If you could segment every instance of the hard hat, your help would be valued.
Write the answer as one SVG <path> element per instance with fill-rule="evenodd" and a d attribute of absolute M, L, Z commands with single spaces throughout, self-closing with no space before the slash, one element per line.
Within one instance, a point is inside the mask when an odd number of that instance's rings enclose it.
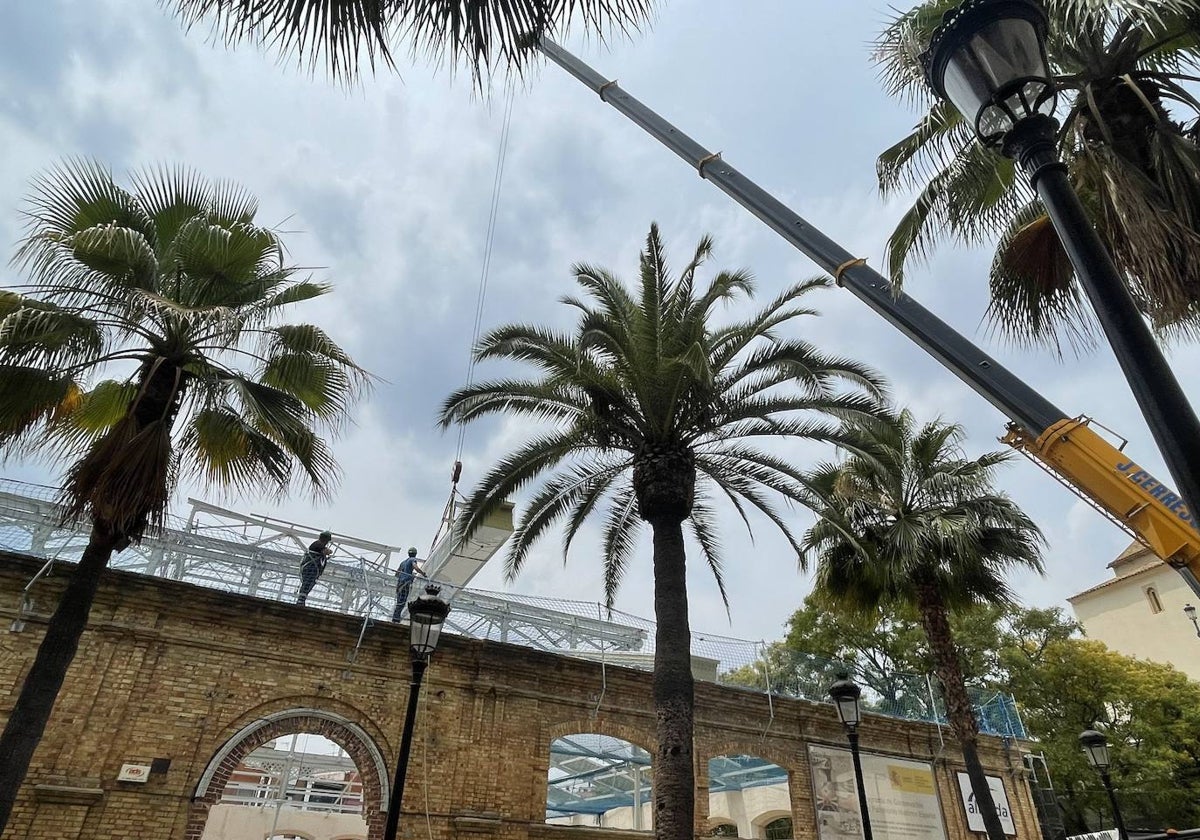
<path fill-rule="evenodd" d="M 410 547 L 408 551 L 408 556 L 415 556 L 418 554 L 418 550 L 414 547 Z"/>
<path fill-rule="evenodd" d="M 331 532 L 327 531 L 322 531 L 319 536 L 321 539 L 330 540 L 332 536 Z"/>

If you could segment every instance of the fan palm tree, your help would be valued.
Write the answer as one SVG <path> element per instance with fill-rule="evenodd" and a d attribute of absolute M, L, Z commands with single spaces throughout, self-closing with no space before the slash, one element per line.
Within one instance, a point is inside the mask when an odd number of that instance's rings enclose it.
<path fill-rule="evenodd" d="M 465 62 L 478 85 L 497 64 L 522 71 L 534 53 L 529 47 L 537 37 L 556 35 L 578 17 L 586 30 L 601 37 L 613 31 L 627 33 L 648 23 L 656 0 L 416 0 L 164 0 L 190 26 L 206 20 L 230 44 L 246 40 L 266 43 L 282 53 L 293 52 L 313 68 L 324 64 L 335 77 L 353 79 L 363 57 L 373 71 L 377 61 L 392 67 L 394 46 L 405 41 L 410 48 L 453 65 Z"/>
<path fill-rule="evenodd" d="M 296 484 L 327 495 L 337 478 L 337 466 L 319 432 L 336 430 L 368 383 L 367 374 L 316 325 L 278 323 L 287 307 L 325 294 L 330 287 L 301 277 L 285 263 L 282 244 L 274 231 L 255 225 L 256 200 L 233 185 L 209 183 L 184 169 L 160 169 L 141 173 L 128 191 L 97 163 L 72 160 L 34 181 L 28 209 L 28 230 L 13 261 L 28 273 L 29 284 L 0 291 L 0 444 L 6 457 L 35 451 L 70 462 L 61 493 L 67 520 L 90 520 L 90 539 L 70 578 L 0 739 L 0 834 L 84 630 L 101 574 L 113 554 L 162 524 L 173 487 L 182 476 L 227 490 L 283 493 Z"/>
<path fill-rule="evenodd" d="M 706 237 L 678 278 L 669 277 L 658 229 L 652 226 L 640 259 L 640 284 L 633 293 L 604 269 L 579 264 L 573 271 L 584 296 L 562 299 L 580 315 L 574 332 L 561 333 L 526 324 L 502 326 L 481 339 L 475 359 L 509 359 L 535 365 L 535 376 L 481 382 L 452 393 L 442 409 L 442 424 L 465 423 L 500 412 L 540 423 L 542 431 L 496 463 L 468 498 L 463 529 L 468 536 L 509 496 L 542 478 L 519 520 L 504 563 L 509 578 L 518 574 L 534 543 L 556 523 L 564 522 L 563 556 L 587 519 L 601 520 L 606 601 L 610 606 L 634 552 L 642 523 L 652 531 L 655 616 L 654 698 L 658 743 L 654 786 L 656 835 L 664 840 L 691 840 L 694 835 L 693 700 L 684 533 L 687 528 L 725 596 L 713 501 L 725 497 L 750 528 L 749 510 L 756 510 L 781 530 L 798 552 L 800 548 L 774 500 L 802 498 L 800 471 L 756 444 L 779 437 L 852 445 L 832 418 L 874 414 L 883 388 L 880 378 L 860 363 L 826 354 L 805 341 L 780 337 L 783 327 L 812 312 L 803 299 L 828 282 L 817 278 L 791 286 L 750 319 L 719 326 L 713 323 L 713 309 L 753 290 L 752 279 L 745 271 L 721 272 L 703 285 L 696 276 L 713 245 Z"/>
<path fill-rule="evenodd" d="M 1193 0 L 1044 0 L 1050 23 L 1047 45 L 1049 64 L 1059 91 L 1059 148 L 1074 183 L 1139 305 L 1161 332 L 1196 335 L 1200 326 L 1200 103 L 1190 89 L 1200 57 L 1200 4 Z M 1095 336 L 1094 326 L 1071 265 L 1046 214 L 1011 162 L 975 143 L 971 124 L 946 103 L 932 100 L 923 81 L 918 56 L 953 0 L 930 0 L 894 20 L 881 35 L 874 50 L 888 92 L 928 108 L 913 132 L 878 157 L 878 180 L 884 194 L 921 190 L 888 241 L 888 266 L 895 284 L 902 283 L 907 263 L 925 257 L 940 240 L 983 244 L 1002 231 L 990 272 L 992 322 L 1018 342 L 1086 346 Z"/>
<path fill-rule="evenodd" d="M 950 614 L 984 604 L 1009 604 L 1013 599 L 1003 575 L 1015 567 L 1040 571 L 1042 537 L 1038 528 L 1010 499 L 992 489 L 995 468 L 1009 456 L 998 451 L 967 460 L 958 449 L 964 433 L 959 426 L 932 421 L 919 427 L 907 410 L 886 418 L 855 421 L 858 452 L 837 463 L 822 465 L 807 476 L 819 519 L 803 536 L 804 555 L 818 560 L 814 593 L 849 610 L 869 615 L 896 608 L 915 608 L 928 641 L 936 673 L 942 683 L 948 721 L 960 745 L 967 771 L 991 840 L 1005 838 L 977 753 L 978 724 L 967 691 L 949 620 Z"/>

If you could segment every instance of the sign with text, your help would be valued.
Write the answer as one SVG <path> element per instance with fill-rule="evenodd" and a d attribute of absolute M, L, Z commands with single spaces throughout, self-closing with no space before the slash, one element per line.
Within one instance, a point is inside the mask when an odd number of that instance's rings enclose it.
<path fill-rule="evenodd" d="M 1001 778 L 996 776 L 986 776 L 987 781 L 1005 835 L 1016 836 L 1016 831 L 1010 804 Z M 982 814 L 978 808 L 968 775 L 964 772 L 958 772 L 957 777 L 964 809 L 967 817 L 969 830 L 982 833 L 986 831 Z"/>
<path fill-rule="evenodd" d="M 117 777 L 118 781 L 136 782 L 143 783 L 147 782 L 151 769 L 150 765 L 132 764 L 123 764 Z"/>
<path fill-rule="evenodd" d="M 927 763 L 862 752 L 860 756 L 873 840 L 947 840 L 932 767 Z M 818 840 L 862 840 L 863 831 L 852 758 L 850 750 L 809 744 L 809 754 L 814 802 L 818 825 Z"/>
<path fill-rule="evenodd" d="M 1076 835 L 1068 836 L 1065 840 L 1120 840 L 1118 832 L 1114 829 L 1110 829 Z"/>

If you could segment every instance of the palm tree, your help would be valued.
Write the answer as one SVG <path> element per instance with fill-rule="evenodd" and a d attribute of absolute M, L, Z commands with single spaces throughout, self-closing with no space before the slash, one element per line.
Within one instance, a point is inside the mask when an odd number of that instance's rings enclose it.
<path fill-rule="evenodd" d="M 28 209 L 28 229 L 14 261 L 28 272 L 29 285 L 0 291 L 0 446 L 7 457 L 34 451 L 70 461 L 61 492 L 67 520 L 90 520 L 90 540 L 70 578 L 0 739 L 0 830 L 1 834 L 85 627 L 100 577 L 111 556 L 162 524 L 173 487 L 184 477 L 230 491 L 283 492 L 298 484 L 327 495 L 337 478 L 337 466 L 319 432 L 335 430 L 369 382 L 366 373 L 316 325 L 277 323 L 286 307 L 326 294 L 330 287 L 299 277 L 286 263 L 277 233 L 255 224 L 256 200 L 233 185 L 208 183 L 185 169 L 156 169 L 136 176 L 129 191 L 116 184 L 108 171 L 94 162 L 72 160 L 34 181 Z"/>
<path fill-rule="evenodd" d="M 601 37 L 613 31 L 628 33 L 648 23 L 656 0 L 397 0 L 166 0 L 188 27 L 205 20 L 230 44 L 247 40 L 267 43 L 281 53 L 294 51 L 313 68 L 324 64 L 335 77 L 350 79 L 357 75 L 362 57 L 373 71 L 377 61 L 391 68 L 394 48 L 402 40 L 411 50 L 451 64 L 466 63 L 478 85 L 497 64 L 521 71 L 536 53 L 529 48 L 537 37 L 556 35 L 578 17 L 586 30 Z"/>
<path fill-rule="evenodd" d="M 785 460 L 755 445 L 766 438 L 786 437 L 853 445 L 830 418 L 873 414 L 884 386 L 877 375 L 854 361 L 827 355 L 803 340 L 781 338 L 781 329 L 802 316 L 816 314 L 802 304 L 809 292 L 829 285 L 825 279 L 811 279 L 788 288 L 752 318 L 719 326 L 712 323 L 714 308 L 753 291 L 752 279 L 745 271 L 722 272 L 703 285 L 696 274 L 713 247 L 705 237 L 678 278 L 669 278 L 658 229 L 652 226 L 640 259 L 640 284 L 633 294 L 605 270 L 582 264 L 573 269 L 583 295 L 562 300 L 580 313 L 574 332 L 561 333 L 526 324 L 502 326 L 481 339 L 475 359 L 510 359 L 536 366 L 534 377 L 491 380 L 459 390 L 446 399 L 441 418 L 443 425 L 468 422 L 502 412 L 537 422 L 543 430 L 493 466 L 468 499 L 463 530 L 468 536 L 508 497 L 541 477 L 542 481 L 520 518 L 504 564 L 509 578 L 518 574 L 534 542 L 557 522 L 565 521 L 564 556 L 586 520 L 602 520 L 605 597 L 610 606 L 634 551 L 642 522 L 652 529 L 656 627 L 654 685 L 658 746 L 654 786 L 656 835 L 663 840 L 691 840 L 694 835 L 693 700 L 684 534 L 686 525 L 725 597 L 713 499 L 726 498 L 750 528 L 749 510 L 756 510 L 781 530 L 798 552 L 799 546 L 773 499 L 800 499 L 802 475 Z"/>
<path fill-rule="evenodd" d="M 1200 6 L 1193 0 L 1043 0 L 1051 22 L 1046 51 L 1059 91 L 1059 148 L 1074 183 L 1138 303 L 1161 332 L 1196 335 L 1200 325 L 1200 103 L 1190 89 L 1200 56 Z M 896 18 L 878 38 L 875 53 L 888 92 L 927 108 L 913 132 L 878 157 L 878 180 L 884 194 L 921 190 L 888 241 L 888 266 L 895 284 L 902 283 L 907 263 L 926 256 L 939 241 L 990 243 L 996 231 L 1002 231 L 990 272 L 990 319 L 1012 338 L 1024 343 L 1087 345 L 1095 330 L 1070 264 L 1043 209 L 1011 163 L 973 141 L 972 127 L 948 104 L 932 101 L 923 81 L 918 56 L 952 0 L 929 0 Z"/>
<path fill-rule="evenodd" d="M 855 421 L 858 452 L 837 463 L 822 465 L 807 476 L 820 519 L 804 534 L 803 549 L 818 560 L 814 593 L 850 610 L 869 615 L 896 608 L 916 608 L 943 690 L 949 724 L 960 745 L 970 780 L 991 840 L 1005 839 L 977 752 L 978 725 L 966 688 L 961 664 L 948 616 L 984 604 L 1004 605 L 1013 601 L 1003 575 L 1011 569 L 1023 567 L 1040 571 L 1042 537 L 1037 527 L 1010 499 L 992 489 L 995 468 L 1009 456 L 998 451 L 968 460 L 958 449 L 964 433 L 961 427 L 934 421 L 919 427 L 907 410 L 889 417 Z"/>

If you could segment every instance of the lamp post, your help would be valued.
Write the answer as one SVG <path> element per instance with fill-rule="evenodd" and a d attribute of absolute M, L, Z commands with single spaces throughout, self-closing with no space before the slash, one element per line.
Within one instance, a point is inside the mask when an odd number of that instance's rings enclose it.
<path fill-rule="evenodd" d="M 1189 603 L 1183 609 L 1185 615 L 1188 620 L 1190 620 L 1196 630 L 1197 637 L 1200 637 L 1200 621 L 1197 617 L 1197 611 L 1196 607 Z"/>
<path fill-rule="evenodd" d="M 1079 741 L 1090 763 L 1098 772 L 1105 788 L 1112 808 L 1114 821 L 1120 840 L 1128 840 L 1128 835 L 1112 785 L 1109 773 L 1110 761 L 1106 736 L 1102 733 L 1090 728 L 1079 735 Z"/>
<path fill-rule="evenodd" d="M 431 584 L 426 586 L 423 594 L 409 604 L 410 638 L 410 649 L 412 672 L 407 709 L 394 780 L 389 801 L 384 836 L 384 840 L 396 840 L 406 775 L 410 754 L 421 683 L 429 660 L 438 645 L 441 628 L 449 612 L 449 605 L 439 598 L 440 587 Z"/>
<path fill-rule="evenodd" d="M 860 809 L 862 817 L 864 840 L 873 840 L 865 787 L 860 758 L 858 728 L 861 718 L 860 702 L 861 688 L 844 674 L 840 674 L 838 680 L 831 685 L 829 693 L 834 702 L 840 720 L 846 730 L 850 746 Z"/>
<path fill-rule="evenodd" d="M 949 101 L 974 128 L 979 141 L 1015 161 L 1040 198 L 1080 280 L 1182 498 L 1170 507 L 1178 514 L 1184 503 L 1195 516 L 1200 507 L 1200 424 L 1069 181 L 1066 166 L 1058 157 L 1053 114 L 1056 92 L 1045 53 L 1047 15 L 1037 0 L 967 0 L 946 13 L 921 59 L 929 86 L 942 98 Z M 1188 583 L 1200 593 L 1195 577 L 1187 574 Z"/>

